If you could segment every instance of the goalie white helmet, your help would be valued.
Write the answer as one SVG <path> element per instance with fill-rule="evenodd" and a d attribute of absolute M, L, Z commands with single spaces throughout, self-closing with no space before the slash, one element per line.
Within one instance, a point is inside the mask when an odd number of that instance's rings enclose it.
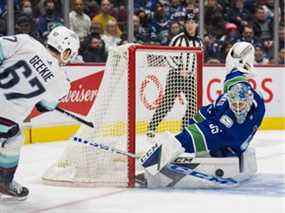
<path fill-rule="evenodd" d="M 251 43 L 245 42 L 236 42 L 229 51 L 226 57 L 226 62 L 225 62 L 228 72 L 229 72 L 236 68 L 237 69 L 245 73 L 252 74 L 254 74 L 253 70 L 254 58 L 255 51 L 254 47 Z"/>
<path fill-rule="evenodd" d="M 57 50 L 60 54 L 60 58 L 63 63 L 66 63 L 75 56 L 77 55 L 78 51 L 80 45 L 79 38 L 74 32 L 67 28 L 63 26 L 59 26 L 55 28 L 49 33 L 49 34 L 47 38 L 47 44 Z"/>

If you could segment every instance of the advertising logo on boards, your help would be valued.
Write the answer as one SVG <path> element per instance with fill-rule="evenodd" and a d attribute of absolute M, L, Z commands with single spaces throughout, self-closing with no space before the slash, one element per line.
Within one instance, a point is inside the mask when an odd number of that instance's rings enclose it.
<path fill-rule="evenodd" d="M 86 116 L 92 107 L 95 101 L 96 95 L 97 97 L 99 87 L 103 76 L 104 71 L 100 71 L 91 75 L 89 75 L 83 78 L 81 78 L 71 82 L 71 86 L 70 90 L 66 96 L 60 101 L 59 107 L 66 110 L 85 116 Z M 28 117 L 26 120 L 29 120 L 41 114 L 40 112 L 39 112 L 34 108 L 32 112 Z"/>

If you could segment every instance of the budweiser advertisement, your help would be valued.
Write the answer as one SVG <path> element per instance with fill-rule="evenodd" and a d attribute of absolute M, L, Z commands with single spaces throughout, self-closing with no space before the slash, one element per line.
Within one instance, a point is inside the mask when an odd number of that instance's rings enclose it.
<path fill-rule="evenodd" d="M 101 66 L 86 66 L 75 65 L 71 66 L 68 66 L 64 68 L 71 82 L 71 86 L 70 90 L 66 96 L 62 98 L 59 104 L 59 107 L 65 110 L 69 111 L 78 115 L 86 116 L 94 103 L 97 95 L 98 91 L 104 72 Z M 27 122 L 32 121 L 32 123 L 45 124 L 63 123 L 68 122 L 72 122 L 72 120 L 63 115 L 59 115 L 59 112 L 39 113 L 35 107 L 26 120 Z"/>

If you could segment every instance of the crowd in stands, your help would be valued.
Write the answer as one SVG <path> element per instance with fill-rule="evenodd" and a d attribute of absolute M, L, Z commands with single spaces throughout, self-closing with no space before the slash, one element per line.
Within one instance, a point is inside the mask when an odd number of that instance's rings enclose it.
<path fill-rule="evenodd" d="M 276 62 L 273 58 L 273 30 L 274 8 L 274 0 L 206 0 L 204 7 L 204 28 L 205 34 L 203 38 L 205 55 L 205 62 L 213 64 L 218 63 L 224 63 L 227 52 L 235 41 L 247 41 L 252 43 L 256 49 L 256 53 L 255 60 L 256 64 L 264 64 L 273 63 L 284 64 L 285 54 L 284 39 L 285 41 L 284 14 L 284 0 L 280 0 L 279 29 L 279 56 Z M 127 42 L 127 0 L 71 0 L 71 9 L 69 15 L 69 20 L 70 28 L 76 32 L 80 38 L 81 44 L 79 61 L 90 62 L 105 62 L 110 48 Z M 149 44 L 168 45 L 171 39 L 178 34 L 184 29 L 184 17 L 190 13 L 199 16 L 199 1 L 195 0 L 134 0 L 134 35 L 136 43 Z M 28 33 L 36 39 L 44 43 L 47 35 L 50 30 L 56 26 L 64 24 L 63 15 L 63 0 L 14 0 L 15 8 L 15 33 Z M 0 0 L 0 34 L 5 35 L 7 31 L 7 23 L 6 0 Z"/>

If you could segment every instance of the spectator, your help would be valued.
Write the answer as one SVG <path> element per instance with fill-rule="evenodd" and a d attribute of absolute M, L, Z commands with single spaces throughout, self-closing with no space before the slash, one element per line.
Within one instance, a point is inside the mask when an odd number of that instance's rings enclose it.
<path fill-rule="evenodd" d="M 225 26 L 226 34 L 221 37 L 219 41 L 220 41 L 221 44 L 228 43 L 236 43 L 234 42 L 238 39 L 239 35 L 238 29 L 236 25 L 233 23 L 226 23 Z"/>
<path fill-rule="evenodd" d="M 134 41 L 135 43 L 139 43 L 144 44 L 142 43 L 147 43 L 149 39 L 149 34 L 144 27 L 141 26 L 139 17 L 135 15 L 133 16 L 134 30 Z"/>
<path fill-rule="evenodd" d="M 267 18 L 273 19 L 274 13 L 273 14 L 274 8 L 274 0 L 267 0 L 263 6 L 263 8 L 266 14 Z"/>
<path fill-rule="evenodd" d="M 271 40 L 267 40 L 263 42 L 263 45 L 266 57 L 269 58 L 273 57 L 273 41 Z"/>
<path fill-rule="evenodd" d="M 262 42 L 254 36 L 254 31 L 252 26 L 250 25 L 246 25 L 243 27 L 242 36 L 238 41 L 243 41 L 248 42 L 252 44 L 253 44 L 254 47 L 262 45 Z"/>
<path fill-rule="evenodd" d="M 100 35 L 104 33 L 103 30 L 103 29 L 100 23 L 96 21 L 92 22 L 91 21 L 90 33 L 96 33 L 100 34 Z"/>
<path fill-rule="evenodd" d="M 118 19 L 117 17 L 118 24 L 121 30 L 122 29 L 123 31 L 127 30 L 127 17 L 128 19 L 127 14 L 128 14 L 127 10 L 126 5 L 123 4 L 126 2 L 122 1 L 124 2 L 121 2 L 118 8 L 117 14 L 119 15 L 117 15 Z"/>
<path fill-rule="evenodd" d="M 149 25 L 150 29 L 151 43 L 160 44 L 164 45 L 167 44 L 168 40 L 167 41 L 168 36 L 169 24 L 169 19 L 165 11 L 165 5 L 160 2 L 159 1 L 156 5 L 155 11 L 152 13 L 152 17 L 150 19 L 150 23 Z"/>
<path fill-rule="evenodd" d="M 285 48 L 284 47 L 280 49 L 278 56 L 278 64 L 285 64 Z"/>
<path fill-rule="evenodd" d="M 35 31 L 35 27 L 33 19 L 29 16 L 24 14 L 25 15 L 21 15 L 16 19 L 15 32 L 17 34 L 23 33 L 28 34 L 37 40 L 40 40 L 40 37 L 37 31 Z"/>
<path fill-rule="evenodd" d="M 47 14 L 46 13 L 46 7 L 45 9 L 46 1 L 48 0 L 34 0 L 34 5 L 37 5 L 34 8 L 36 15 L 36 17 L 43 15 Z M 53 0 L 55 6 L 54 11 L 57 15 L 58 17 L 62 12 L 62 2 L 65 0 Z"/>
<path fill-rule="evenodd" d="M 244 0 L 237 0 L 232 4 L 234 4 L 233 7 L 228 10 L 228 16 L 229 22 L 231 22 L 237 25 L 239 29 L 242 29 L 243 26 L 247 25 L 251 18 L 250 12 L 244 7 Z"/>
<path fill-rule="evenodd" d="M 219 42 L 215 37 L 213 34 L 209 34 L 204 37 L 204 45 L 206 61 L 210 60 L 211 59 L 217 59 L 219 57 L 221 46 Z"/>
<path fill-rule="evenodd" d="M 117 22 L 116 18 L 110 14 L 111 10 L 111 5 L 109 0 L 102 0 L 101 3 L 100 7 L 100 11 L 98 15 L 95 16 L 92 20 L 92 22 L 97 22 L 101 24 L 103 31 L 105 31 L 108 21 L 112 20 Z"/>
<path fill-rule="evenodd" d="M 180 33 L 181 33 L 182 30 L 181 27 L 180 23 L 176 21 L 174 21 L 170 23 L 170 29 L 168 35 L 168 44 L 173 38 L 174 37 Z"/>
<path fill-rule="evenodd" d="M 285 48 L 285 27 L 284 26 L 280 26 L 279 29 L 278 33 L 279 35 L 279 48 Z"/>
<path fill-rule="evenodd" d="M 100 34 L 94 33 L 92 33 L 92 34 L 87 37 L 86 36 L 85 42 L 87 42 L 87 44 L 86 48 L 82 53 L 82 55 L 84 62 L 97 62 L 99 63 L 106 62 L 107 56 L 106 52 L 105 45 L 104 41 L 101 39 Z"/>
<path fill-rule="evenodd" d="M 137 11 L 143 8 L 145 8 L 148 1 L 149 0 L 141 0 L 139 1 L 134 1 L 134 7 L 135 11 Z"/>
<path fill-rule="evenodd" d="M 0 0 L 0 12 L 1 18 L 5 12 L 6 14 L 6 0 Z"/>
<path fill-rule="evenodd" d="M 93 17 L 97 15 L 99 12 L 99 8 L 100 10 L 99 3 L 98 5 L 97 1 L 93 0 L 86 0 L 85 3 L 86 7 L 85 5 L 85 12 L 89 17 Z"/>
<path fill-rule="evenodd" d="M 81 42 L 82 42 L 89 32 L 91 24 L 91 20 L 89 16 L 88 15 L 84 13 L 84 0 L 73 0 L 73 9 L 70 13 L 69 15 L 70 21 L 70 28 L 78 35 Z"/>
<path fill-rule="evenodd" d="M 255 12 L 254 24 L 253 26 L 255 34 L 258 37 L 263 41 L 265 41 L 272 40 L 273 34 L 273 32 L 272 19 L 267 19 L 266 14 L 263 8 L 261 6 L 257 8 Z"/>
<path fill-rule="evenodd" d="M 21 4 L 21 8 L 20 10 L 22 10 L 19 12 L 28 16 L 33 17 L 33 9 L 32 4 L 30 0 L 23 0 Z"/>
<path fill-rule="evenodd" d="M 48 34 L 53 28 L 59 25 L 63 25 L 63 20 L 61 16 L 57 13 L 54 0 L 46 0 L 44 3 L 44 7 L 45 11 L 44 15 L 39 16 L 37 20 L 36 25 L 37 30 L 39 33 L 41 41 L 45 41 Z"/>
<path fill-rule="evenodd" d="M 229 51 L 233 45 L 232 43 L 224 43 L 222 47 L 221 46 L 221 50 L 219 56 L 219 60 L 221 63 L 225 63 L 226 56 Z"/>
<path fill-rule="evenodd" d="M 158 0 L 140 0 L 138 1 L 134 1 L 134 6 L 136 11 L 143 9 L 146 10 L 154 10 L 156 4 Z"/>
<path fill-rule="evenodd" d="M 148 14 L 145 14 L 147 13 L 143 10 L 140 10 L 136 12 L 136 15 L 139 17 L 141 26 L 145 28 L 149 28 L 149 19 Z"/>
<path fill-rule="evenodd" d="M 255 18 L 253 28 L 256 36 L 261 39 L 262 44 L 264 48 L 265 53 L 267 58 L 272 58 L 273 56 L 273 26 L 272 19 L 267 19 L 266 14 L 263 8 L 261 6 L 257 8 L 255 14 Z"/>
<path fill-rule="evenodd" d="M 263 65 L 264 64 L 268 64 L 269 61 L 265 56 L 263 48 L 261 45 L 259 45 L 255 47 L 255 59 L 254 64 L 259 64 Z"/>
<path fill-rule="evenodd" d="M 194 16 L 199 16 L 199 7 L 198 9 L 195 3 L 195 0 L 188 0 L 185 7 L 186 11 L 186 13 L 190 13 L 196 15 Z"/>
<path fill-rule="evenodd" d="M 102 39 L 105 43 L 106 50 L 107 52 L 111 49 L 110 48 L 120 45 L 118 44 L 123 41 L 122 40 L 120 37 L 121 35 L 120 29 L 119 31 L 118 25 L 116 20 L 110 20 L 107 22 L 106 29 L 106 30 L 102 36 Z"/>
<path fill-rule="evenodd" d="M 166 10 L 167 13 L 169 13 L 168 17 L 170 14 L 170 20 L 173 21 L 177 21 L 183 23 L 185 15 L 186 15 L 186 8 L 182 6 L 181 1 L 179 0 L 170 0 L 170 3 L 169 10 Z"/>
<path fill-rule="evenodd" d="M 0 0 L 0 17 L 2 18 L 6 18 L 7 12 L 7 0 Z M 14 7 L 15 11 L 19 11 L 20 5 L 20 0 L 14 0 Z"/>
<path fill-rule="evenodd" d="M 206 6 L 205 7 L 205 19 L 204 17 L 205 22 L 205 26 L 207 33 L 211 33 L 215 34 L 216 38 L 220 38 L 224 33 L 224 29 L 225 21 L 223 15 L 223 8 L 218 4 L 217 0 L 208 0 L 208 2 Z"/>

